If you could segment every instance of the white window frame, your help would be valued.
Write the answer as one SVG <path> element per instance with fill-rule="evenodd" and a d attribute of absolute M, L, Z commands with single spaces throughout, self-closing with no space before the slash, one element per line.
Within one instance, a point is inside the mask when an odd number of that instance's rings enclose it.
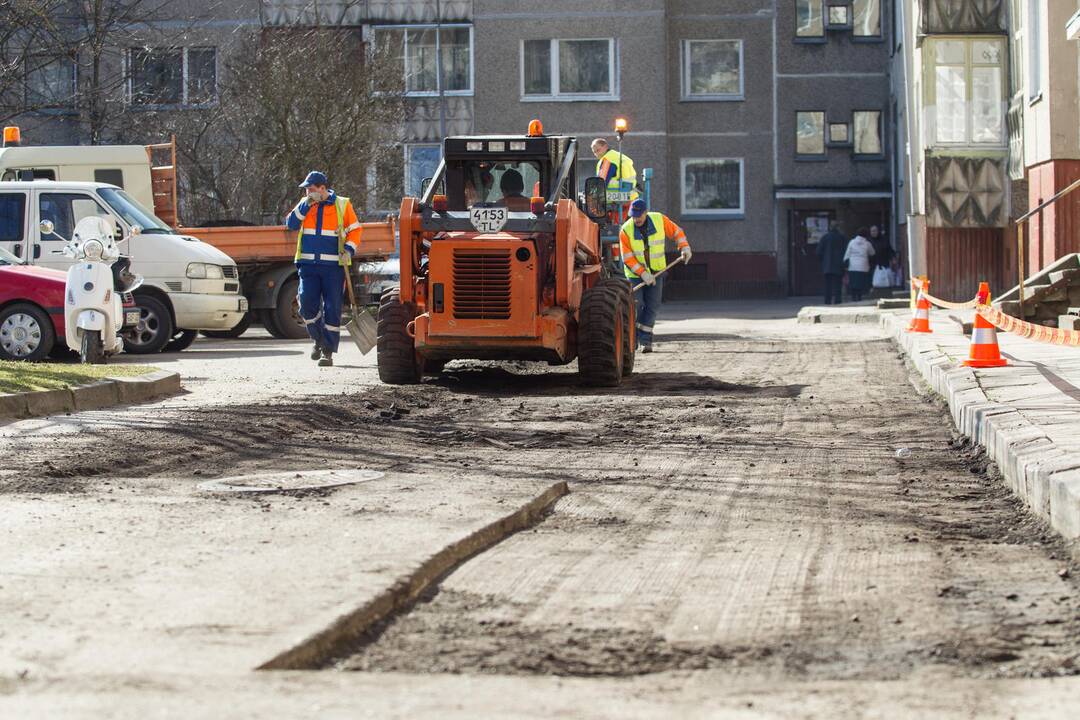
<path fill-rule="evenodd" d="M 961 36 L 941 36 L 929 39 L 922 46 L 924 71 L 923 100 L 928 105 L 932 105 L 934 122 L 931 131 L 927 134 L 928 146 L 941 148 L 1004 149 L 1008 147 L 1009 137 L 1007 121 L 1007 109 L 1008 57 L 1009 49 L 1007 36 L 995 35 L 965 35 Z M 964 77 L 965 81 L 965 116 L 966 122 L 965 139 L 961 141 L 938 141 L 936 117 L 938 103 L 937 90 L 937 68 L 936 45 L 940 42 L 956 42 L 963 43 L 965 50 Z M 996 144 L 972 141 L 974 127 L 971 111 L 975 67 L 999 67 L 1001 72 L 1001 95 L 1003 102 L 1001 110 L 1002 140 Z M 1001 60 L 997 66 L 973 62 L 972 49 L 975 42 L 1000 42 L 1001 50 Z M 950 63 L 941 63 L 947 67 L 960 67 Z M 882 132 L 884 144 L 884 128 Z"/>
<path fill-rule="evenodd" d="M 681 100 L 692 102 L 740 101 L 745 100 L 744 45 L 743 39 L 723 38 L 686 38 L 681 41 L 682 63 L 682 77 Z M 713 42 L 736 43 L 738 50 L 738 89 L 736 93 L 707 93 L 695 94 L 691 93 L 691 55 L 690 48 L 693 43 L 711 43 Z"/>
<path fill-rule="evenodd" d="M 151 110 L 185 108 L 207 108 L 216 106 L 220 98 L 220 47 L 210 45 L 193 45 L 180 48 L 159 46 L 148 48 L 128 48 L 123 55 L 125 79 L 125 101 L 128 106 L 135 109 L 146 109 Z M 148 49 L 151 52 L 180 50 L 182 54 L 181 65 L 181 103 L 152 104 L 148 103 L 134 103 L 133 98 L 133 66 L 131 56 L 134 52 Z M 208 101 L 200 103 L 190 103 L 188 96 L 188 50 L 206 50 L 211 48 L 214 52 L 214 65 L 215 77 L 213 98 Z"/>
<path fill-rule="evenodd" d="M 619 45 L 616 38 L 605 38 L 574 37 L 570 38 L 550 38 L 550 71 L 551 85 L 549 94 L 525 94 L 525 59 L 524 46 L 526 41 L 538 41 L 546 38 L 526 38 L 519 41 L 519 67 L 520 101 L 525 102 L 551 102 L 620 101 L 619 62 Z M 559 88 L 559 42 L 606 41 L 609 45 L 609 62 L 610 92 L 606 94 L 602 93 L 562 93 Z"/>
<path fill-rule="evenodd" d="M 390 30 L 403 30 L 402 47 L 403 51 L 402 64 L 402 77 L 405 90 L 405 97 L 415 98 L 430 97 L 439 97 L 439 91 L 408 91 L 409 66 L 408 30 L 423 30 L 454 29 L 467 28 L 469 32 L 469 87 L 465 90 L 443 90 L 443 96 L 473 96 L 475 87 L 475 33 L 473 24 L 467 23 L 444 23 L 440 25 L 428 23 L 426 24 L 402 24 L 380 25 L 376 26 L 373 31 L 377 43 L 380 32 Z M 437 33 L 437 52 L 441 42 L 441 37 Z"/>
<path fill-rule="evenodd" d="M 692 157 L 680 159 L 680 193 L 681 215 L 697 219 L 715 218 L 720 219 L 737 219 L 745 216 L 746 198 L 745 175 L 745 158 L 737 157 Z M 718 161 L 734 161 L 739 163 L 739 207 L 735 209 L 688 209 L 686 203 L 686 169 L 689 164 L 701 162 L 715 162 Z"/>
<path fill-rule="evenodd" d="M 403 145 L 403 157 L 404 167 L 403 178 L 404 186 L 403 191 L 405 195 L 409 194 L 413 185 L 412 181 L 410 157 L 411 153 L 414 149 L 425 148 L 434 148 L 441 151 L 441 146 L 439 143 L 423 142 L 410 142 Z M 418 187 L 422 183 L 423 177 L 416 178 Z"/>

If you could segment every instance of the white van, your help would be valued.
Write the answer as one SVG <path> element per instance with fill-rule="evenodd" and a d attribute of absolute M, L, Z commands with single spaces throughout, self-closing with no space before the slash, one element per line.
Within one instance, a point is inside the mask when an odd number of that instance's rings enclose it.
<path fill-rule="evenodd" d="M 91 215 L 99 215 L 116 223 L 118 236 L 127 236 L 135 224 L 143 229 L 120 249 L 132 257 L 132 271 L 143 276 L 146 282 L 134 293 L 142 315 L 138 328 L 124 341 L 128 352 L 145 353 L 182 350 L 191 344 L 200 330 L 229 330 L 238 324 L 249 306 L 241 292 L 236 265 L 225 253 L 195 238 L 179 234 L 122 189 L 109 183 L 40 180 L 26 181 L 0 181 L 0 246 L 26 263 L 65 270 L 72 261 L 54 252 L 64 245 L 58 236 L 42 236 L 38 228 L 41 220 L 52 220 L 57 234 L 68 240 L 77 221 Z"/>

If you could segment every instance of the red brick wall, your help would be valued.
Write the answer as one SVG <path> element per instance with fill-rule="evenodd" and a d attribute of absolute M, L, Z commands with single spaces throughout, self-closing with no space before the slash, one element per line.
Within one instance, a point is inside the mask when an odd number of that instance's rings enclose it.
<path fill-rule="evenodd" d="M 1026 257 L 1028 275 L 1045 267 L 1064 255 L 1080 251 L 1080 190 L 1076 190 L 1034 216 L 1028 222 L 1027 250 Z M 1035 208 L 1080 177 L 1080 160 L 1054 160 L 1028 169 L 1028 186 L 1029 208 Z"/>

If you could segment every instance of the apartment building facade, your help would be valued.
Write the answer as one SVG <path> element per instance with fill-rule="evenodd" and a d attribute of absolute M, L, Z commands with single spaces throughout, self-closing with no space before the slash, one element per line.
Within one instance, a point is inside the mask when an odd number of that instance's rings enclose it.
<path fill-rule="evenodd" d="M 155 20 L 156 37 L 120 50 L 118 69 L 126 78 L 118 100 L 137 113 L 140 105 L 183 111 L 217 102 L 217 86 L 228 79 L 232 49 L 268 30 L 315 26 L 337 28 L 398 57 L 410 111 L 399 129 L 400 168 L 371 169 L 369 184 L 416 193 L 438 163 L 440 137 L 445 134 L 523 132 L 532 118 L 540 118 L 548 132 L 574 134 L 583 140 L 579 176 L 591 175 L 596 161 L 586 151 L 592 137 L 612 137 L 615 117 L 626 117 L 631 125 L 623 146 L 639 168 L 653 169 L 651 204 L 683 225 L 694 245 L 696 262 L 678 271 L 670 288 L 677 297 L 744 297 L 818 293 L 821 279 L 814 251 L 830 220 L 839 220 L 850 235 L 861 226 L 879 225 L 896 241 L 898 215 L 893 206 L 895 176 L 889 73 L 894 14 L 891 0 L 597 0 L 585 6 L 571 0 L 551 0 L 541 5 L 521 0 L 238 0 L 232 3 L 184 0 L 172 6 L 177 18 Z M 48 134 L 51 142 L 85 142 L 75 121 L 55 113 L 36 113 L 34 120 L 66 129 Z M 39 84 L 60 95 L 71 73 L 62 69 L 44 73 Z"/>

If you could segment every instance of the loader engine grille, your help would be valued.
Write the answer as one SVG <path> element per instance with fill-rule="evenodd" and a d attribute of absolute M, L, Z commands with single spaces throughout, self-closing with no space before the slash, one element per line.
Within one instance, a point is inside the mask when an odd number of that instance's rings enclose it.
<path fill-rule="evenodd" d="M 483 251 L 464 249 L 455 249 L 453 259 L 453 314 L 455 319 L 470 320 L 488 320 L 509 319 L 511 299 L 510 251 Z"/>

